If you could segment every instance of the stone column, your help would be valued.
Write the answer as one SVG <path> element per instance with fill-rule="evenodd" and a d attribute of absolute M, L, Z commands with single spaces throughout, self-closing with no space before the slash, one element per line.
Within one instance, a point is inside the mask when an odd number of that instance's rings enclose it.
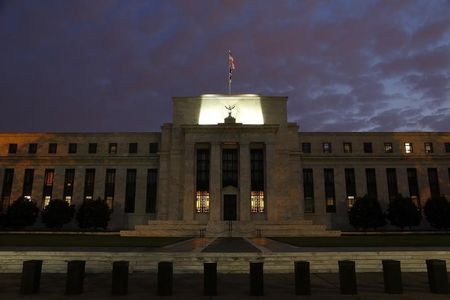
<path fill-rule="evenodd" d="M 157 192 L 157 196 L 156 211 L 158 220 L 167 220 L 168 216 L 167 202 L 168 200 L 167 193 L 168 193 L 167 189 L 169 182 L 168 178 L 169 176 L 169 169 L 168 165 L 169 153 L 167 152 L 160 152 L 160 162 L 158 171 Z"/>
<path fill-rule="evenodd" d="M 221 193 L 221 147 L 218 142 L 214 142 L 211 144 L 210 165 L 210 221 L 221 221 L 221 208 L 222 204 Z"/>
<path fill-rule="evenodd" d="M 239 220 L 244 221 L 250 220 L 250 200 L 251 178 L 250 157 L 249 142 L 242 142 L 239 146 L 239 208 L 240 212 L 239 216 Z"/>
<path fill-rule="evenodd" d="M 195 162 L 196 156 L 195 145 L 192 143 L 185 145 L 184 160 L 184 183 L 183 204 L 182 219 L 188 221 L 192 221 L 194 218 L 194 194 L 196 174 L 195 173 Z"/>

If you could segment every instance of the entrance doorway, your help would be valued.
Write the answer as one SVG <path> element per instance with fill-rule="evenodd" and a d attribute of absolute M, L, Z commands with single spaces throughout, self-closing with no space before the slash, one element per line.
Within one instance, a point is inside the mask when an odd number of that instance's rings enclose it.
<path fill-rule="evenodd" d="M 223 217 L 224 221 L 233 221 L 237 220 L 237 199 L 236 195 L 230 194 L 225 194 L 224 197 Z"/>

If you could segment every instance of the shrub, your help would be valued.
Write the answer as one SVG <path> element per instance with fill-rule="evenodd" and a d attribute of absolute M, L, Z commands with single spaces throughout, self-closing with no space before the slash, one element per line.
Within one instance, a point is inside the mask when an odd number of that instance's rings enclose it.
<path fill-rule="evenodd" d="M 100 198 L 95 199 L 97 200 L 85 200 L 81 205 L 78 210 L 76 215 L 76 219 L 80 228 L 101 228 L 106 229 L 110 219 L 111 211 L 108 206 L 106 202 Z"/>
<path fill-rule="evenodd" d="M 369 228 L 375 229 L 384 226 L 386 223 L 385 216 L 381 209 L 378 201 L 374 198 L 370 198 L 366 195 L 363 197 L 358 197 L 349 212 L 349 221 L 351 225 L 357 229 L 361 229 L 365 230 Z"/>
<path fill-rule="evenodd" d="M 390 222 L 392 226 L 393 225 L 401 228 L 408 227 L 417 226 L 420 224 L 422 217 L 420 210 L 409 197 L 404 197 L 401 195 L 397 195 L 397 197 L 390 202 L 387 212 L 387 218 Z"/>
<path fill-rule="evenodd" d="M 75 211 L 74 205 L 69 205 L 66 201 L 59 199 L 55 199 L 50 201 L 48 205 L 45 207 L 41 213 L 42 221 L 47 227 L 52 228 L 61 228 L 65 224 L 70 222 L 73 218 Z"/>
<path fill-rule="evenodd" d="M 6 226 L 13 228 L 22 228 L 28 226 L 30 226 L 34 224 L 37 218 L 39 212 L 39 208 L 37 207 L 36 203 L 22 196 L 15 201 L 10 205 L 8 206 L 6 214 Z"/>
<path fill-rule="evenodd" d="M 424 207 L 424 212 L 427 220 L 432 227 L 440 229 L 445 228 L 450 228 L 450 204 L 444 196 L 440 196 L 438 197 L 433 197 L 427 201 Z"/>

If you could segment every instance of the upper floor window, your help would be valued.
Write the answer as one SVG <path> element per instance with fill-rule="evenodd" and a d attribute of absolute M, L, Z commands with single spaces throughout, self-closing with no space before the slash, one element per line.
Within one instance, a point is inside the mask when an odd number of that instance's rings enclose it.
<path fill-rule="evenodd" d="M 55 153 L 57 153 L 57 143 L 51 143 L 49 144 L 48 153 L 54 154 Z"/>
<path fill-rule="evenodd" d="M 117 143 L 109 143 L 108 149 L 108 153 L 111 154 L 117 154 Z"/>
<path fill-rule="evenodd" d="M 384 143 L 384 149 L 385 153 L 393 153 L 393 147 L 392 143 Z"/>
<path fill-rule="evenodd" d="M 424 145 L 425 149 L 425 153 L 429 154 L 433 153 L 433 144 L 430 142 L 425 142 Z"/>
<path fill-rule="evenodd" d="M 159 150 L 159 144 L 157 143 L 149 143 L 149 152 L 150 154 L 154 154 L 158 152 Z"/>
<path fill-rule="evenodd" d="M 138 145 L 137 143 L 129 143 L 129 153 L 133 154 L 137 153 Z"/>
<path fill-rule="evenodd" d="M 373 151 L 372 147 L 372 143 L 368 142 L 365 142 L 363 143 L 364 153 L 372 153 Z"/>
<path fill-rule="evenodd" d="M 89 143 L 88 148 L 88 152 L 89 154 L 93 154 L 97 153 L 97 143 Z"/>
<path fill-rule="evenodd" d="M 344 153 L 352 153 L 352 144 L 348 142 L 344 142 L 343 145 L 343 149 Z"/>
<path fill-rule="evenodd" d="M 17 153 L 17 144 L 13 143 L 15 144 L 9 144 L 8 152 L 9 154 L 13 154 Z"/>
<path fill-rule="evenodd" d="M 29 154 L 33 154 L 37 153 L 37 144 L 35 143 L 30 143 L 28 148 L 28 152 Z"/>
<path fill-rule="evenodd" d="M 413 147 L 412 143 L 408 142 L 405 142 L 404 145 L 405 149 L 405 153 L 410 154 L 408 153 L 413 153 Z"/>
<path fill-rule="evenodd" d="M 69 143 L 68 149 L 68 153 L 71 154 L 75 154 L 77 151 L 77 144 L 75 143 Z"/>
<path fill-rule="evenodd" d="M 330 142 L 327 142 L 323 143 L 323 153 L 332 153 L 332 144 Z"/>
<path fill-rule="evenodd" d="M 445 151 L 446 153 L 450 153 L 450 143 L 445 143 Z"/>

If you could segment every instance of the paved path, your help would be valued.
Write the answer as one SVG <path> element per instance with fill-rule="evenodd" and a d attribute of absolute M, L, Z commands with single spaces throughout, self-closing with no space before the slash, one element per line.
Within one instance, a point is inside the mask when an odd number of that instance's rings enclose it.
<path fill-rule="evenodd" d="M 220 252 L 235 253 L 262 252 L 250 242 L 246 239 L 238 237 L 220 237 L 215 240 L 207 246 L 205 248 L 202 252 Z"/>

